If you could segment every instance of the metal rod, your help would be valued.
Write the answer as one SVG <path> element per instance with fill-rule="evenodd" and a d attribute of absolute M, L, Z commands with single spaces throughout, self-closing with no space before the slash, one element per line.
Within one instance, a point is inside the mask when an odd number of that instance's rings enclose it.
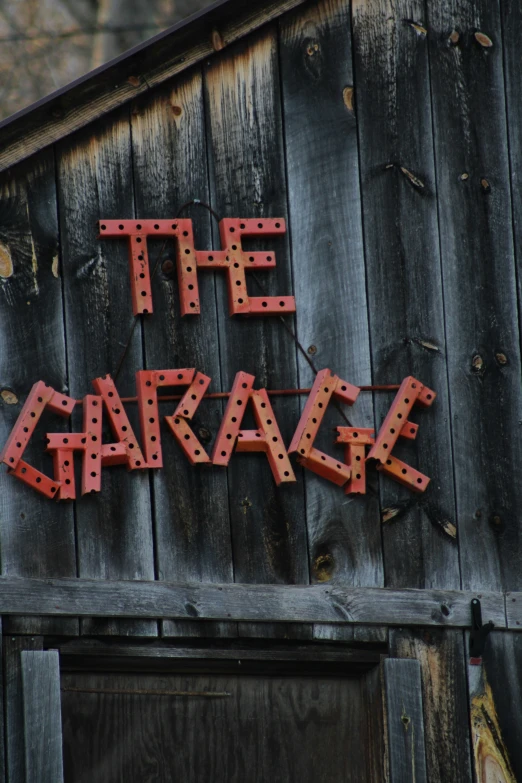
<path fill-rule="evenodd" d="M 268 396 L 280 396 L 303 395 L 311 393 L 311 388 L 303 388 L 301 389 L 285 389 L 267 390 Z M 362 391 L 396 391 L 400 388 L 400 384 L 390 384 L 388 385 L 370 385 L 357 387 Z M 221 392 L 219 393 L 212 393 L 204 395 L 203 399 L 225 399 L 230 396 L 230 392 Z M 158 402 L 177 401 L 181 399 L 183 395 L 168 395 L 158 396 Z M 136 403 L 139 399 L 135 396 L 121 398 L 122 403 Z M 84 401 L 80 399 L 76 401 L 80 406 Z"/>
<path fill-rule="evenodd" d="M 227 692 L 205 692 L 154 690 L 145 690 L 137 689 L 133 690 L 117 689 L 77 688 L 71 687 L 62 687 L 61 692 L 68 692 L 96 694 L 125 695 L 149 695 L 191 697 L 213 697 L 222 698 L 232 696 Z"/>

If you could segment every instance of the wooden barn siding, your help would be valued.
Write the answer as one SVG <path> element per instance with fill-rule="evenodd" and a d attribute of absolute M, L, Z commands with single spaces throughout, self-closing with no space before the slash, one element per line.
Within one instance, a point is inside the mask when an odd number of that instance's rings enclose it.
<path fill-rule="evenodd" d="M 353 83 L 349 4 L 343 0 L 328 0 L 283 18 L 280 23 L 280 50 L 289 207 L 294 283 L 297 306 L 296 323 L 299 339 L 313 366 L 299 353 L 299 385 L 312 386 L 316 370 L 327 367 L 347 381 L 364 384 L 371 383 L 370 354 L 360 199 L 355 112 L 348 109 L 343 98 L 344 87 Z M 304 477 L 306 492 L 306 509 L 311 577 L 313 582 L 325 582 L 333 578 L 355 586 L 381 586 L 384 582 L 378 500 L 374 484 L 365 498 L 351 497 L 307 471 Z M 334 427 L 345 423 L 336 406 L 330 405 L 318 441 L 319 447 L 332 454 L 342 454 L 338 446 L 333 446 Z M 373 427 L 372 395 L 363 394 L 352 409 L 344 408 L 348 419 L 360 426 Z M 315 638 L 347 639 L 354 632 L 352 628 L 315 626 Z"/>
<path fill-rule="evenodd" d="M 221 214 L 288 214 L 290 235 L 274 245 L 279 258 L 277 270 L 261 277 L 270 292 L 298 293 L 297 329 L 306 350 L 314 344 L 316 367 L 328 366 L 356 382 L 374 381 L 396 381 L 409 371 L 434 384 L 440 399 L 421 419 L 418 467 L 433 475 L 432 500 L 398 492 L 391 480 L 382 480 L 381 495 L 345 499 L 341 491 L 309 474 L 294 487 L 276 491 L 263 458 L 238 455 L 228 473 L 211 470 L 203 480 L 230 501 L 230 524 L 220 515 L 210 563 L 204 521 L 224 511 L 189 510 L 196 492 L 185 489 L 189 514 L 157 513 L 152 531 L 149 477 L 116 469 L 104 471 L 104 503 L 89 497 L 76 503 L 78 573 L 74 555 L 72 506 L 48 503 L 3 474 L 2 564 L 4 573 L 151 578 L 155 575 L 216 581 L 308 581 L 307 535 L 312 582 L 332 578 L 359 585 L 518 588 L 519 455 L 520 355 L 506 118 L 521 112 L 515 81 L 516 23 L 505 19 L 507 48 L 504 71 L 499 7 L 485 3 L 423 5 L 417 2 L 392 9 L 379 0 L 353 6 L 354 72 L 351 65 L 348 5 L 344 0 L 326 0 L 290 14 L 209 60 L 203 75 L 193 70 L 131 105 L 121 109 L 56 145 L 59 203 L 57 208 L 51 150 L 41 153 L 4 176 L 2 239 L 13 251 L 15 274 L 3 280 L 6 347 L 2 353 L 2 387 L 11 387 L 21 402 L 38 376 L 80 397 L 90 390 L 90 378 L 115 368 L 131 319 L 125 243 L 96 240 L 96 220 L 137 214 L 171 214 L 185 198 L 206 196 Z M 197 326 L 177 321 L 177 284 L 170 290 L 161 272 L 155 280 L 157 316 L 169 311 L 170 327 L 154 316 L 135 331 L 130 353 L 117 382 L 122 393 L 134 393 L 134 370 L 164 361 L 158 345 L 170 328 L 169 361 L 196 360 L 227 389 L 237 368 L 257 371 L 258 383 L 277 386 L 309 383 L 313 374 L 276 318 L 241 323 L 227 319 L 223 277 L 200 274 L 207 303 Z M 171 467 L 153 477 L 154 501 L 166 508 L 180 474 Z M 453 450 L 460 551 L 437 523 L 455 520 L 450 474 Z M 382 547 L 376 506 L 415 501 L 384 528 Z M 275 402 L 287 440 L 299 413 L 296 399 Z M 203 246 L 215 232 L 203 210 L 192 210 Z M 366 425 L 373 419 L 366 394 L 348 416 Z M 330 307 L 315 301 L 305 313 L 301 298 L 322 285 Z M 60 214 L 63 280 L 56 279 L 57 210 Z M 4 430 L 7 434 L 19 407 L 2 404 Z M 516 194 L 517 140 L 512 133 L 509 150 Z M 220 367 L 207 342 L 213 328 L 219 335 Z M 220 406 L 215 405 L 205 423 L 213 434 L 219 421 Z M 313 274 L 326 250 L 332 275 Z M 493 47 L 482 46 L 473 35 L 478 30 L 490 36 Z M 162 165 L 175 169 L 167 196 Z M 186 102 L 180 116 L 171 111 L 173 95 Z M 386 299 L 395 277 L 402 281 L 392 302 Z M 64 292 L 67 357 L 64 349 L 61 284 Z M 385 395 L 376 397 L 377 424 L 382 416 Z M 30 510 L 30 520 L 21 527 L 19 505 Z M 95 351 L 84 351 L 86 326 Z M 415 462 L 416 445 L 407 445 L 408 460 Z M 448 42 L 452 29 L 459 32 L 457 46 Z M 188 156 L 201 163 L 184 170 Z M 259 490 L 258 506 L 247 494 Z M 182 179 L 192 175 L 190 194 Z M 107 317 L 107 302 L 119 315 Z M 153 558 L 154 538 L 162 542 Z"/>
<path fill-rule="evenodd" d="M 98 122 L 56 145 L 60 229 L 63 258 L 62 266 L 70 394 L 78 399 L 93 391 L 92 379 L 116 372 L 123 348 L 127 342 L 132 318 L 128 285 L 129 278 L 126 242 L 112 241 L 109 247 L 98 239 L 97 223 L 100 218 L 134 217 L 134 197 L 129 110 L 125 106 L 112 117 L 112 123 Z M 104 472 L 101 493 L 87 496 L 75 503 L 77 536 L 78 576 L 88 578 L 155 579 L 150 489 L 148 471 L 138 471 L 131 478 L 124 468 Z M 120 396 L 135 395 L 135 370 L 142 368 L 144 363 L 140 323 L 133 333 L 126 360 L 117 379 Z M 157 635 L 156 623 L 131 622 L 89 621 L 82 624 L 85 633 L 102 633 Z M 127 406 L 132 427 L 138 426 L 137 406 Z M 75 419 L 76 429 L 82 429 L 82 411 Z"/>
<path fill-rule="evenodd" d="M 220 216 L 287 217 L 287 206 L 281 99 L 279 88 L 277 26 L 270 25 L 209 61 L 205 71 L 205 86 L 211 205 Z M 232 459 L 228 472 L 229 501 L 235 580 L 249 582 L 301 583 L 308 580 L 304 485 L 301 470 L 297 470 L 298 482 L 277 488 L 263 456 L 258 454 Z M 260 388 L 295 388 L 298 384 L 296 361 L 296 346 L 277 317 L 245 319 L 230 318 L 227 313 L 225 276 L 216 275 L 219 347 L 223 388 L 230 389 L 236 373 L 241 370 L 254 374 Z M 289 239 L 287 235 L 254 246 L 258 249 L 269 248 L 275 252 L 277 267 L 269 272 L 255 274 L 264 288 L 260 291 L 251 275 L 247 275 L 250 293 L 259 296 L 291 293 L 293 287 Z M 299 414 L 298 397 L 283 397 L 271 401 L 285 443 L 289 443 Z M 262 629 L 265 635 L 295 634 L 296 629 Z M 241 635 L 257 634 L 261 629 L 242 626 Z M 311 635 L 311 629 L 301 627 L 301 634 Z"/>
<path fill-rule="evenodd" d="M 386 0 L 356 0 L 353 6 L 353 28 L 356 84 L 355 98 L 361 166 L 361 188 L 368 295 L 373 382 L 382 385 L 411 374 L 437 391 L 436 405 L 414 418 L 421 424 L 418 436 L 418 459 L 409 444 L 402 449 L 402 458 L 433 478 L 425 494 L 416 496 L 390 479 L 381 482 L 381 508 L 399 508 L 396 523 L 382 525 L 386 585 L 423 587 L 460 586 L 457 544 L 450 536 L 442 534 L 442 528 L 456 523 L 451 442 L 441 270 L 427 39 L 403 19 L 424 19 L 422 0 L 391 3 Z M 392 396 L 378 393 L 375 397 L 376 426 L 380 426 L 387 412 Z"/>
<path fill-rule="evenodd" d="M 133 104 L 131 112 L 136 212 L 140 217 L 149 218 L 175 216 L 181 205 L 196 197 L 208 204 L 209 191 L 202 70 L 196 68 L 187 75 L 157 91 L 151 100 L 149 96 Z M 224 582 L 233 581 L 232 545 L 230 533 L 227 476 L 223 469 L 209 470 L 206 466 L 192 467 L 164 425 L 162 442 L 164 469 L 152 472 L 152 482 L 157 550 L 157 578 L 176 581 L 195 580 Z M 212 378 L 212 390 L 221 390 L 220 353 L 217 344 L 218 324 L 215 274 L 200 274 L 199 285 L 202 312 L 200 317 L 182 319 L 180 315 L 176 269 L 163 271 L 164 261 L 175 262 L 174 243 L 149 242 L 149 255 L 153 268 L 159 260 L 160 265 L 153 281 L 154 317 L 144 320 L 145 359 L 147 368 L 154 369 L 194 366 Z M 163 627 L 163 636 L 237 635 L 236 624 L 165 623 Z M 197 248 L 212 248 L 211 215 L 202 208 L 192 207 L 183 212 L 182 217 L 193 219 Z M 223 410 L 221 400 L 201 405 L 193 424 L 194 432 L 217 433 Z M 171 415 L 174 407 L 172 403 L 165 403 L 160 412 Z"/>
<path fill-rule="evenodd" d="M 352 32 L 346 0 L 325 0 L 298 10 L 183 75 L 2 175 L 0 210 L 2 278 L 0 385 L 22 400 L 39 377 L 77 397 L 89 392 L 92 377 L 115 369 L 131 320 L 126 246 L 96 239 L 96 222 L 100 217 L 169 216 L 188 198 L 208 199 L 221 215 L 286 215 L 290 233 L 274 245 L 278 270 L 259 277 L 270 292 L 296 293 L 298 312 L 290 321 L 317 368 L 328 366 L 355 383 L 398 381 L 408 372 L 433 385 L 439 396 L 434 408 L 420 416 L 419 448 L 408 443 L 405 459 L 433 477 L 429 495 L 416 499 L 385 479 L 364 498 L 349 498 L 309 473 L 294 487 L 276 491 L 263 457 L 239 455 L 230 471 L 207 470 L 201 483 L 166 435 L 163 444 L 167 467 L 152 476 L 105 470 L 103 495 L 57 506 L 0 473 L 2 574 L 292 583 L 335 580 L 355 586 L 520 589 L 520 431 L 521 411 L 519 317 L 520 191 L 522 100 L 517 82 L 522 23 L 520 8 L 481 0 L 430 4 L 415 0 L 354 2 Z M 428 780 L 471 780 L 469 738 L 462 724 L 467 709 L 493 707 L 500 745 L 482 744 L 520 778 L 520 635 L 494 633 L 483 657 L 489 692 L 475 667 L 468 667 L 469 705 L 463 678 L 468 644 L 459 630 L 392 631 L 391 654 L 418 658 L 422 665 Z M 312 372 L 277 319 L 242 324 L 228 320 L 223 278 L 200 274 L 204 310 L 197 322 L 179 321 L 177 287 L 160 271 L 154 281 L 155 315 L 137 328 L 118 384 L 121 394 L 133 394 L 135 369 L 194 363 L 213 377 L 213 389 L 228 389 L 238 368 L 257 372 L 258 382 L 272 387 L 311 384 Z M 72 618 L 6 619 L 7 633 L 75 635 L 79 624 Z M 82 622 L 83 632 L 154 635 L 157 625 L 147 620 Z M 233 623 L 192 624 L 187 621 L 162 624 L 163 635 L 234 635 Z M 200 248 L 217 239 L 216 229 L 203 209 L 191 209 Z M 301 409 L 296 398 L 275 403 L 287 441 Z M 223 406 L 206 402 L 197 424 L 215 435 Z M 346 415 L 367 427 L 374 420 L 369 394 Z M 314 626 L 315 637 L 368 638 L 359 630 Z M 21 407 L 1 403 L 0 428 L 4 441 Z M 383 506 L 401 510 L 392 522 L 379 527 Z M 375 395 L 377 426 L 391 397 Z M 454 542 L 440 527 L 457 522 L 458 538 Z M 69 427 L 49 416 L 47 430 Z M 44 465 L 36 443 L 30 460 Z M 240 634 L 264 632 L 242 623 Z M 8 729 L 7 747 L 18 748 Z M 488 723 L 475 725 L 474 740 Z M 327 428 L 343 421 L 334 413 Z"/>
<path fill-rule="evenodd" d="M 61 392 L 68 392 L 68 381 L 64 332 L 62 288 L 58 270 L 59 244 L 54 154 L 52 149 L 47 149 L 2 178 L 0 188 L 0 234 L 2 265 L 0 320 L 2 331 L 0 354 L 0 386 L 8 396 L 1 402 L 0 437 L 4 444 L 19 414 L 21 405 L 36 380 L 42 379 Z M 73 507 L 67 504 L 55 505 L 14 480 L 3 469 L 0 473 L 0 530 L 2 573 L 23 576 L 76 576 L 76 567 Z M 6 622 L 7 633 L 76 633 L 77 621 L 44 619 L 11 619 Z M 35 467 L 48 470 L 52 462 L 42 454 L 44 428 L 40 426 L 26 455 Z M 63 431 L 69 429 L 66 421 L 45 416 L 45 425 Z"/>

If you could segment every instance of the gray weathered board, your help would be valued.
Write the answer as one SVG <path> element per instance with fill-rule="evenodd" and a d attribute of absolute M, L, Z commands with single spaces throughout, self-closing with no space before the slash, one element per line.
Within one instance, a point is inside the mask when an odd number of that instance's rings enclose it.
<path fill-rule="evenodd" d="M 21 665 L 25 747 L 25 783 L 61 783 L 63 779 L 62 723 L 61 712 L 59 655 L 57 651 L 22 651 L 21 656 Z"/>
<path fill-rule="evenodd" d="M 422 695 L 421 668 L 417 660 L 387 658 L 384 662 L 385 706 L 387 727 L 390 783 L 427 783 Z"/>
<path fill-rule="evenodd" d="M 173 247 L 151 247 L 150 258 L 161 262 L 153 282 L 155 313 L 138 321 L 117 381 L 121 393 L 133 397 L 135 370 L 192 365 L 212 376 L 212 391 L 228 390 L 238 369 L 254 373 L 259 387 L 280 388 L 311 385 L 315 370 L 327 366 L 353 383 L 398 383 L 408 372 L 434 387 L 439 395 L 432 409 L 411 416 L 420 423 L 418 443 L 403 443 L 401 456 L 433 479 L 426 496 L 414 496 L 370 469 L 367 496 L 352 496 L 299 467 L 296 485 L 276 488 L 264 455 L 235 454 L 228 470 L 190 468 L 167 432 L 163 433 L 166 465 L 161 472 L 129 474 L 121 467 L 104 470 L 102 495 L 62 505 L 46 501 L 2 472 L 0 480 L 0 529 L 3 577 L 48 579 L 49 601 L 54 578 L 105 580 L 146 580 L 145 594 L 153 581 L 206 583 L 212 592 L 246 583 L 287 591 L 284 612 L 271 614 L 276 627 L 249 626 L 255 611 L 191 616 L 189 610 L 146 612 L 132 623 L 117 604 L 94 622 L 78 601 L 82 632 L 157 636 L 156 618 L 169 617 L 159 628 L 163 636 L 259 634 L 346 639 L 371 638 L 327 610 L 293 613 L 291 598 L 310 582 L 335 591 L 427 588 L 428 623 L 452 624 L 433 603 L 430 590 L 496 592 L 495 624 L 504 627 L 502 591 L 517 591 L 522 585 L 521 436 L 519 235 L 520 122 L 522 103 L 516 71 L 522 35 L 518 11 L 486 0 L 410 2 L 328 0 L 237 3 L 231 3 L 152 43 L 36 109 L 0 127 L 2 178 L 0 185 L 0 321 L 3 337 L 0 359 L 0 436 L 6 438 L 34 381 L 41 379 L 79 398 L 90 391 L 91 378 L 116 370 L 132 326 L 126 243 L 97 239 L 98 218 L 173 217 L 186 200 L 205 200 L 221 216 L 287 217 L 288 235 L 260 244 L 277 252 L 277 268 L 257 276 L 268 293 L 296 294 L 296 317 L 234 320 L 228 316 L 223 275 L 201 274 L 202 315 L 180 320 L 176 281 L 169 271 Z M 393 394 L 364 392 L 352 410 L 331 407 L 318 444 L 335 455 L 333 427 L 350 421 L 361 426 L 379 426 Z M 73 612 L 68 618 L 7 617 L 6 628 L 13 632 L 73 635 L 80 629 Z M 218 246 L 217 226 L 207 209 L 193 205 L 183 213 L 194 220 L 198 248 Z M 274 407 L 287 444 L 303 407 L 297 396 L 274 397 Z M 204 401 L 197 425 L 208 447 L 219 426 L 223 403 Z M 48 415 L 27 455 L 36 466 L 50 465 L 40 448 L 44 432 L 70 426 Z M 509 627 L 517 631 L 519 600 L 514 593 L 507 601 Z M 384 625 L 395 624 L 391 599 L 388 615 L 378 613 Z M 460 625 L 470 625 L 464 597 Z"/>
<path fill-rule="evenodd" d="M 85 579 L 29 579 L 0 577 L 0 615 L 45 615 L 94 617 L 220 620 L 286 623 L 316 623 L 390 625 L 416 625 L 458 627 L 471 627 L 471 599 L 480 597 L 484 620 L 492 621 L 497 629 L 506 627 L 504 594 L 500 593 L 479 593 L 414 589 L 358 588 L 335 586 L 279 586 L 273 585 L 192 583 L 187 585 L 162 582 L 89 580 Z"/>

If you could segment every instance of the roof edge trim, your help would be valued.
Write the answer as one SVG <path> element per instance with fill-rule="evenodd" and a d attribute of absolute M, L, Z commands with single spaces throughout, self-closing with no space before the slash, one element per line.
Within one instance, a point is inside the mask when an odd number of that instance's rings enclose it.
<path fill-rule="evenodd" d="M 114 59 L 0 122 L 0 172 L 7 169 L 165 81 L 191 67 L 294 8 L 304 4 L 307 0 L 249 0 L 248 5 L 242 0 L 220 0 L 131 49 Z"/>

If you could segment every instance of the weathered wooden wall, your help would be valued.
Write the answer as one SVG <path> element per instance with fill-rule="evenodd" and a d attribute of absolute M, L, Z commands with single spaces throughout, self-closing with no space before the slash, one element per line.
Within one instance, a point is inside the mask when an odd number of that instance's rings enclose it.
<path fill-rule="evenodd" d="M 411 373 L 438 391 L 436 405 L 414 418 L 421 424 L 417 441 L 403 447 L 404 459 L 432 477 L 426 495 L 415 496 L 390 480 L 371 473 L 366 497 L 352 496 L 297 466 L 297 484 L 276 488 L 264 455 L 235 455 L 228 470 L 191 468 L 166 430 L 163 434 L 164 470 L 128 474 L 122 467 L 104 470 L 102 494 L 61 505 L 43 499 L 2 472 L 0 476 L 0 538 L 3 575 L 290 584 L 337 582 L 346 586 L 506 591 L 522 589 L 521 376 L 519 316 L 520 197 L 522 100 L 517 73 L 522 37 L 522 13 L 516 4 L 471 0 L 312 0 L 278 17 L 271 4 L 269 23 L 130 101 L 125 103 L 2 174 L 0 185 L 0 440 L 4 442 L 34 381 L 41 379 L 78 398 L 89 392 L 91 378 L 116 370 L 132 326 L 126 244 L 97 238 L 98 218 L 173 217 L 189 199 L 206 201 L 221 216 L 286 217 L 288 235 L 269 242 L 277 257 L 277 269 L 258 276 L 268 293 L 296 294 L 297 314 L 285 320 L 301 341 L 306 358 L 279 318 L 229 319 L 222 275 L 200 274 L 202 316 L 181 320 L 170 244 L 150 243 L 151 263 L 160 262 L 153 282 L 154 314 L 139 319 L 117 381 L 121 395 L 133 396 L 135 370 L 196 366 L 213 377 L 211 391 L 228 390 L 239 369 L 256 374 L 258 387 L 283 388 L 312 385 L 315 369 L 328 367 L 354 384 L 390 384 Z M 398 655 L 417 657 L 431 673 L 424 700 L 433 707 L 427 756 L 430 780 L 470 780 L 470 739 L 460 723 L 467 712 L 465 640 L 461 631 L 432 630 L 427 635 L 393 631 L 392 646 Z M 166 636 L 292 636 L 338 639 L 386 639 L 386 630 L 323 625 L 265 626 L 245 623 L 131 620 L 8 619 L 7 633 Z M 393 395 L 363 393 L 348 417 L 357 426 L 380 426 Z M 498 687 L 502 656 L 519 655 L 517 640 L 506 634 L 488 664 L 493 695 L 501 699 L 498 721 L 514 718 Z M 207 211 L 194 205 L 183 213 L 194 220 L 198 248 L 220 247 L 217 226 Z M 274 399 L 274 407 L 287 445 L 304 403 L 297 397 Z M 202 403 L 195 426 L 210 447 L 224 408 L 214 400 Z M 346 422 L 332 407 L 321 434 L 324 449 L 336 454 L 331 428 Z M 441 761 L 436 749 L 450 721 L 457 733 L 451 757 Z M 51 467 L 37 437 L 29 455 L 34 465 Z M 38 433 L 69 426 L 47 416 Z M 451 682 L 458 683 L 450 711 L 443 703 Z"/>
<path fill-rule="evenodd" d="M 277 269 L 259 276 L 269 293 L 296 293 L 297 315 L 286 319 L 308 354 L 308 363 L 278 318 L 229 319 L 222 275 L 201 274 L 202 315 L 180 319 L 176 284 L 163 261 L 172 258 L 172 246 L 151 243 L 150 258 L 161 262 L 153 282 L 155 313 L 139 321 L 117 380 L 122 395 L 133 395 L 135 370 L 195 364 L 213 377 L 212 390 L 228 390 L 238 369 L 255 373 L 258 385 L 273 388 L 311 385 L 315 368 L 328 367 L 355 383 L 394 383 L 410 372 L 438 390 L 436 405 L 421 415 L 418 442 L 406 445 L 404 455 L 433 478 L 425 495 L 413 495 L 389 479 L 370 478 L 367 497 L 346 496 L 332 485 L 299 468 L 297 484 L 276 490 L 264 456 L 235 456 L 228 471 L 190 469 L 165 431 L 166 468 L 151 475 L 106 469 L 101 496 L 79 499 L 75 505 L 52 505 L 2 473 L 2 565 L 4 574 L 291 583 L 339 580 L 351 585 L 511 590 L 520 588 L 518 433 L 521 405 L 514 195 L 517 173 L 516 133 L 508 145 L 508 119 L 522 110 L 512 79 L 516 21 L 507 21 L 506 57 L 503 53 L 500 10 L 493 5 L 438 3 L 425 12 L 423 3 L 356 2 L 351 10 L 345 0 L 323 0 L 287 14 L 187 72 L 66 138 L 3 175 L 1 209 L 2 308 L 3 346 L 0 363 L 2 439 L 8 432 L 33 381 L 40 378 L 79 398 L 90 390 L 90 378 L 116 369 L 132 325 L 125 242 L 97 239 L 96 221 L 101 217 L 170 217 L 192 197 L 208 202 L 220 215 L 283 216 L 289 220 L 286 238 L 270 241 L 277 254 Z M 380 424 L 393 395 L 364 393 L 348 415 L 358 425 Z M 191 206 L 199 248 L 217 243 L 216 227 L 206 210 Z M 298 397 L 273 401 L 287 442 L 298 418 Z M 204 403 L 197 423 L 211 442 L 220 421 L 221 403 Z M 323 428 L 325 445 L 335 454 L 331 428 L 344 420 L 334 408 Z"/>

